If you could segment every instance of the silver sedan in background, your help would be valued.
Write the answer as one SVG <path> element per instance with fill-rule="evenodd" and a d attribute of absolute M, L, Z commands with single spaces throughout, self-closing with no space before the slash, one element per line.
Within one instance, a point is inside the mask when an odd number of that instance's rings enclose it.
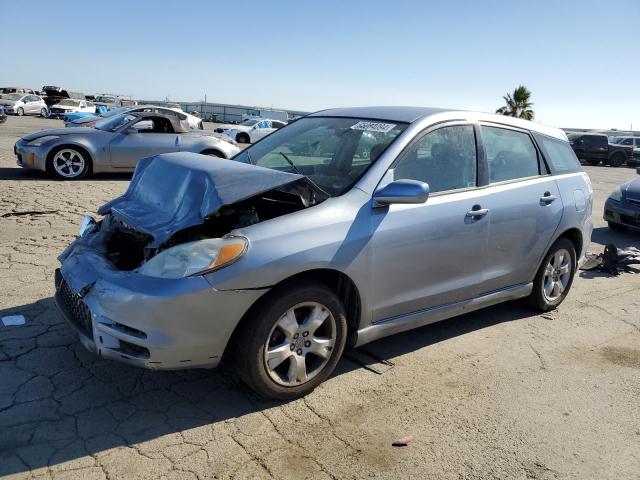
<path fill-rule="evenodd" d="M 142 158 L 162 153 L 181 152 L 193 152 L 224 158 L 230 158 L 240 151 L 233 140 L 225 136 L 202 130 L 192 130 L 189 125 L 187 119 L 181 119 L 174 115 L 151 112 L 126 112 L 97 122 L 94 128 L 68 128 L 44 130 L 24 136 L 14 146 L 17 164 L 24 168 L 45 171 L 62 179 L 77 179 L 91 173 L 122 171 L 133 171 L 138 161 Z"/>

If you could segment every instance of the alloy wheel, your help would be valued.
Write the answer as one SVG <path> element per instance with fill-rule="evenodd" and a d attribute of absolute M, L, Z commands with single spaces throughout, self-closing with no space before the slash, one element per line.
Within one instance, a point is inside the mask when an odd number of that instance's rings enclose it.
<path fill-rule="evenodd" d="M 336 340 L 336 321 L 329 309 L 325 306 L 316 302 L 306 302 L 295 305 L 285 312 L 273 326 L 265 344 L 264 359 L 266 370 L 272 380 L 281 385 L 288 386 L 299 386 L 309 381 L 321 372 L 330 359 Z"/>
<path fill-rule="evenodd" d="M 75 150 L 71 149 L 63 149 L 56 153 L 53 159 L 53 167 L 60 176 L 67 178 L 74 178 L 82 174 L 85 168 L 85 161 L 82 155 Z"/>
<path fill-rule="evenodd" d="M 545 269 L 543 287 L 543 293 L 547 301 L 552 302 L 556 301 L 564 292 L 567 288 L 571 279 L 572 262 L 572 258 L 569 252 L 565 249 L 558 249 L 550 259 Z"/>

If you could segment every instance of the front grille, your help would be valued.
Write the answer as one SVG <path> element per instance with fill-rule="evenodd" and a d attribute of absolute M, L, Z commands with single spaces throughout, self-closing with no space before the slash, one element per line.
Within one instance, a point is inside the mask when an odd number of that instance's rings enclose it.
<path fill-rule="evenodd" d="M 64 114 L 65 112 L 65 110 L 64 109 L 56 108 L 51 108 L 50 111 L 51 113 L 56 114 Z"/>
<path fill-rule="evenodd" d="M 72 291 L 66 281 L 62 279 L 59 289 L 59 298 L 61 301 L 62 307 L 69 318 L 78 328 L 91 338 L 93 337 L 92 332 L 91 314 L 89 309 L 78 294 Z"/>
<path fill-rule="evenodd" d="M 620 215 L 621 221 L 624 223 L 629 225 L 640 226 L 640 221 L 633 217 L 625 215 Z"/>

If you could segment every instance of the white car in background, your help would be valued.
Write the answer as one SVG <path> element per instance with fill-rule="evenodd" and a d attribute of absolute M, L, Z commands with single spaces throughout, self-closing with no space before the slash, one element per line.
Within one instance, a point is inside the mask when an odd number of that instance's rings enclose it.
<path fill-rule="evenodd" d="M 286 125 L 286 123 L 281 121 L 268 119 L 257 119 L 248 119 L 237 125 L 231 126 L 228 128 L 219 128 L 214 131 L 225 134 L 239 143 L 254 143 L 269 134 Z"/>
<path fill-rule="evenodd" d="M 50 112 L 49 114 L 50 118 L 63 118 L 65 114 L 83 112 L 94 113 L 96 112 L 96 108 L 95 104 L 87 100 L 73 99 L 64 99 L 50 108 Z"/>
<path fill-rule="evenodd" d="M 46 117 L 48 113 L 47 105 L 41 97 L 37 95 L 31 95 L 19 93 L 4 93 L 0 95 L 0 105 L 3 106 L 5 113 L 10 114 L 15 114 L 19 116 L 28 115 L 39 115 Z"/>

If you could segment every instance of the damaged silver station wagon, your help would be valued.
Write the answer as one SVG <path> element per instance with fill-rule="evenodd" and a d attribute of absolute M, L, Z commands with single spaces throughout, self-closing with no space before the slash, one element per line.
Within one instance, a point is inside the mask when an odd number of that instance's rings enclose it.
<path fill-rule="evenodd" d="M 591 237 L 592 188 L 561 130 L 503 116 L 422 108 L 373 107 L 329 110 L 309 115 L 269 135 L 229 161 L 187 153 L 164 154 L 140 160 L 126 194 L 99 208 L 103 220 L 84 219 L 79 237 L 62 253 L 56 279 L 56 302 L 86 347 L 108 358 L 147 368 L 169 369 L 217 366 L 223 357 L 251 387 L 266 397 L 285 399 L 307 394 L 332 373 L 344 349 L 508 300 L 526 298 L 536 309 L 551 310 L 564 300 Z"/>

